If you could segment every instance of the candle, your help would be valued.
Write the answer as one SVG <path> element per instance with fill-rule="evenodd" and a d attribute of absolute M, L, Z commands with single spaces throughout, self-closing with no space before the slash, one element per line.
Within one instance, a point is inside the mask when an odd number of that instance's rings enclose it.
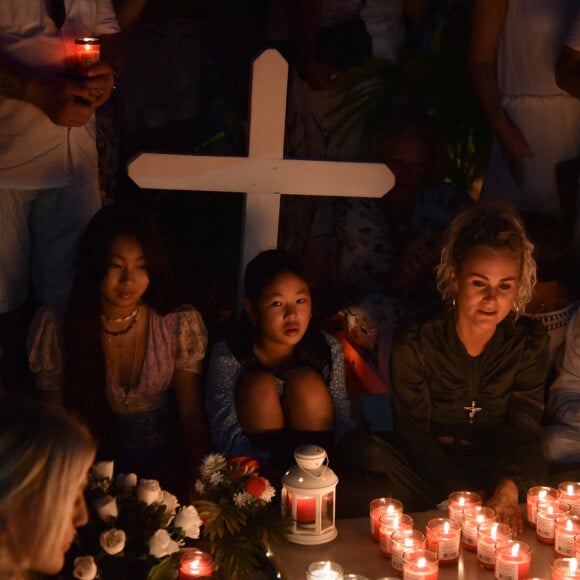
<path fill-rule="evenodd" d="M 300 496 L 296 496 L 296 519 L 298 523 L 306 524 L 310 523 L 314 523 L 316 518 L 316 497 L 306 496 L 304 497 Z"/>
<path fill-rule="evenodd" d="M 576 515 L 580 516 L 580 482 L 565 481 L 559 484 L 558 489 L 560 495 L 559 499 L 566 502 L 571 506 L 570 515 Z"/>
<path fill-rule="evenodd" d="M 477 547 L 477 529 L 480 524 L 487 522 L 496 522 L 496 513 L 492 508 L 485 506 L 476 506 L 468 510 L 464 510 L 462 530 L 463 545 L 465 549 L 476 552 Z"/>
<path fill-rule="evenodd" d="M 574 538 L 574 548 L 575 550 L 574 557 L 579 558 L 580 558 L 580 535 L 576 535 Z"/>
<path fill-rule="evenodd" d="M 213 557 L 208 553 L 195 549 L 186 549 L 180 557 L 179 580 L 187 580 L 210 576 L 213 574 Z"/>
<path fill-rule="evenodd" d="M 482 503 L 481 497 L 476 493 L 468 491 L 456 491 L 450 493 L 448 497 L 448 518 L 452 520 L 461 522 L 464 510 L 483 504 Z"/>
<path fill-rule="evenodd" d="M 575 538 L 580 532 L 580 516 L 575 515 L 571 515 L 567 514 L 559 517 L 555 519 L 554 540 L 555 553 L 558 557 L 572 557 L 576 556 L 575 543 Z"/>
<path fill-rule="evenodd" d="M 437 557 L 432 551 L 423 549 L 414 549 L 404 553 L 403 562 L 403 580 L 438 580 L 438 561 Z"/>
<path fill-rule="evenodd" d="M 557 558 L 552 563 L 552 571 L 551 580 L 563 580 L 580 579 L 580 568 L 578 560 L 575 558 Z"/>
<path fill-rule="evenodd" d="M 537 503 L 536 526 L 536 536 L 539 541 L 549 544 L 554 544 L 555 538 L 555 520 L 559 517 L 567 514 L 570 510 L 569 504 L 559 500 L 552 500 L 550 501 L 541 501 Z"/>
<path fill-rule="evenodd" d="M 317 562 L 313 562 L 308 566 L 306 574 L 307 580 L 343 580 L 343 569 L 338 563 L 330 561 L 319 561 Z"/>
<path fill-rule="evenodd" d="M 435 553 L 438 557 L 440 564 L 452 564 L 458 562 L 461 533 L 461 522 L 445 518 L 435 518 L 428 521 L 426 525 L 426 544 L 428 549 Z"/>
<path fill-rule="evenodd" d="M 512 535 L 512 530 L 508 525 L 495 522 L 488 522 L 478 525 L 477 558 L 479 565 L 487 569 L 494 569 L 495 565 L 495 544 L 502 541 L 511 539 Z"/>
<path fill-rule="evenodd" d="M 343 580 L 371 580 L 367 577 L 359 574 L 345 574 L 347 575 L 343 575 Z"/>
<path fill-rule="evenodd" d="M 390 558 L 391 556 L 392 541 L 391 537 L 393 532 L 399 529 L 413 529 L 413 518 L 406 514 L 401 514 L 397 513 L 393 514 L 387 514 L 385 513 L 379 517 L 379 550 L 383 556 Z"/>
<path fill-rule="evenodd" d="M 390 514 L 398 513 L 403 514 L 403 506 L 401 502 L 395 499 L 386 497 L 388 498 L 375 498 L 370 503 L 370 532 L 373 539 L 377 541 L 379 540 L 379 528 L 378 523 L 379 517 L 385 513 Z"/>
<path fill-rule="evenodd" d="M 392 533 L 391 563 L 393 571 L 396 575 L 401 576 L 403 571 L 403 556 L 404 552 L 414 549 L 426 549 L 426 542 L 425 535 L 417 529 L 407 529 L 405 530 L 397 530 Z"/>
<path fill-rule="evenodd" d="M 522 580 L 528 578 L 530 569 L 531 559 L 531 547 L 527 543 L 515 540 L 505 540 L 497 543 L 495 548 L 496 552 L 495 575 L 495 580 Z"/>
<path fill-rule="evenodd" d="M 537 505 L 539 501 L 545 501 L 551 499 L 558 499 L 560 492 L 554 488 L 546 486 L 536 486 L 529 488 L 527 494 L 527 519 L 530 526 L 536 528 Z"/>
<path fill-rule="evenodd" d="M 76 58 L 77 69 L 81 72 L 89 66 L 99 61 L 100 57 L 100 40 L 97 38 L 88 37 L 86 38 L 79 38 L 75 40 Z"/>

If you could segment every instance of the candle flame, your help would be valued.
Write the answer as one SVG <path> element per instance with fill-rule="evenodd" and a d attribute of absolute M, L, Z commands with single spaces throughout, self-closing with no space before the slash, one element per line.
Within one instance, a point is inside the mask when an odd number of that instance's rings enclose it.
<path fill-rule="evenodd" d="M 418 559 L 417 563 L 417 567 L 419 568 L 423 568 L 427 566 L 427 562 L 426 558 L 422 557 Z"/>
<path fill-rule="evenodd" d="M 575 558 L 571 558 L 570 563 L 570 571 L 572 572 L 576 572 L 578 565 L 578 560 Z"/>
<path fill-rule="evenodd" d="M 573 528 L 573 522 L 570 520 L 569 520 L 566 522 L 566 526 L 567 530 L 572 530 Z"/>
<path fill-rule="evenodd" d="M 569 484 L 566 489 L 567 489 L 567 493 L 570 495 L 574 495 L 574 486 L 570 484 Z"/>
<path fill-rule="evenodd" d="M 547 495 L 547 490 L 540 490 L 538 494 L 538 500 L 540 501 L 544 499 Z"/>
<path fill-rule="evenodd" d="M 332 562 L 328 561 L 327 562 L 323 569 L 321 570 L 326 574 L 328 572 L 330 572 L 331 567 L 331 563 Z"/>
<path fill-rule="evenodd" d="M 476 522 L 479 523 L 483 523 L 485 520 L 485 516 L 484 514 L 480 514 L 476 516 Z"/>
<path fill-rule="evenodd" d="M 547 510 L 549 514 L 553 514 L 553 511 L 554 509 L 552 505 L 549 505 Z"/>
<path fill-rule="evenodd" d="M 445 523 L 444 521 L 444 527 L 443 525 L 444 533 L 447 534 L 448 534 L 450 529 L 450 523 L 446 521 Z"/>
<path fill-rule="evenodd" d="M 464 497 L 460 497 L 458 502 L 460 506 L 464 506 L 465 504 L 465 499 Z"/>
<path fill-rule="evenodd" d="M 520 548 L 520 544 L 517 543 L 513 545 L 511 551 L 511 555 L 515 557 L 516 556 L 519 554 Z"/>
<path fill-rule="evenodd" d="M 497 523 L 495 523 L 491 528 L 490 532 L 490 536 L 495 539 L 496 538 L 499 524 Z"/>
<path fill-rule="evenodd" d="M 410 538 L 405 538 L 404 543 L 405 547 L 406 546 L 412 547 L 413 545 L 413 540 Z"/>
<path fill-rule="evenodd" d="M 393 505 L 389 505 L 386 510 L 388 514 L 392 514 L 395 510 L 395 509 Z"/>

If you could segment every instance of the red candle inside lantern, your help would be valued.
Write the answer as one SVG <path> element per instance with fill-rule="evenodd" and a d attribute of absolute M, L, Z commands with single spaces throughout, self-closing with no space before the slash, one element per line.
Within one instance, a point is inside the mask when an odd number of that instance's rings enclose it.
<path fill-rule="evenodd" d="M 458 563 L 461 534 L 461 524 L 457 521 L 451 520 L 447 518 L 435 518 L 428 521 L 426 527 L 426 536 L 427 548 L 437 555 L 440 564 L 451 564 Z"/>
<path fill-rule="evenodd" d="M 495 579 L 507 578 L 511 578 L 519 580 L 527 579 L 529 575 L 531 560 L 531 547 L 527 543 L 515 540 L 507 540 L 496 543 L 496 552 L 495 575 Z"/>
<path fill-rule="evenodd" d="M 100 57 L 100 41 L 98 38 L 88 37 L 75 39 L 75 43 L 77 64 L 77 69 L 81 72 L 89 66 L 99 61 Z"/>
<path fill-rule="evenodd" d="M 213 575 L 213 557 L 208 553 L 195 549 L 185 550 L 180 559 L 179 580 L 189 580 Z"/>
<path fill-rule="evenodd" d="M 394 514 L 396 513 L 403 514 L 403 506 L 401 502 L 392 498 L 375 498 L 370 503 L 370 530 L 372 538 L 377 541 L 379 540 L 379 517 L 384 514 Z"/>

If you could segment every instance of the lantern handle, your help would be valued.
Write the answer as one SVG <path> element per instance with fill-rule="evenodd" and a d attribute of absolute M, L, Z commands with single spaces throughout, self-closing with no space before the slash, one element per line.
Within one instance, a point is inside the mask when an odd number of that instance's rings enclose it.
<path fill-rule="evenodd" d="M 325 451 L 325 457 L 323 462 L 321 466 L 312 470 L 305 469 L 298 463 L 299 469 L 304 472 L 315 478 L 322 479 L 327 471 L 329 464 L 329 458 L 327 453 Z M 317 475 L 313 472 L 319 470 L 317 469 L 322 469 L 321 474 Z"/>

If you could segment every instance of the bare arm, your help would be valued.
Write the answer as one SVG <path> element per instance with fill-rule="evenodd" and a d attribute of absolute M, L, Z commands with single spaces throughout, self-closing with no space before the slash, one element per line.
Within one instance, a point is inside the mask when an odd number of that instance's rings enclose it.
<path fill-rule="evenodd" d="M 556 66 L 556 81 L 559 87 L 577 98 L 580 98 L 580 52 L 568 46 L 564 46 L 559 56 Z"/>

